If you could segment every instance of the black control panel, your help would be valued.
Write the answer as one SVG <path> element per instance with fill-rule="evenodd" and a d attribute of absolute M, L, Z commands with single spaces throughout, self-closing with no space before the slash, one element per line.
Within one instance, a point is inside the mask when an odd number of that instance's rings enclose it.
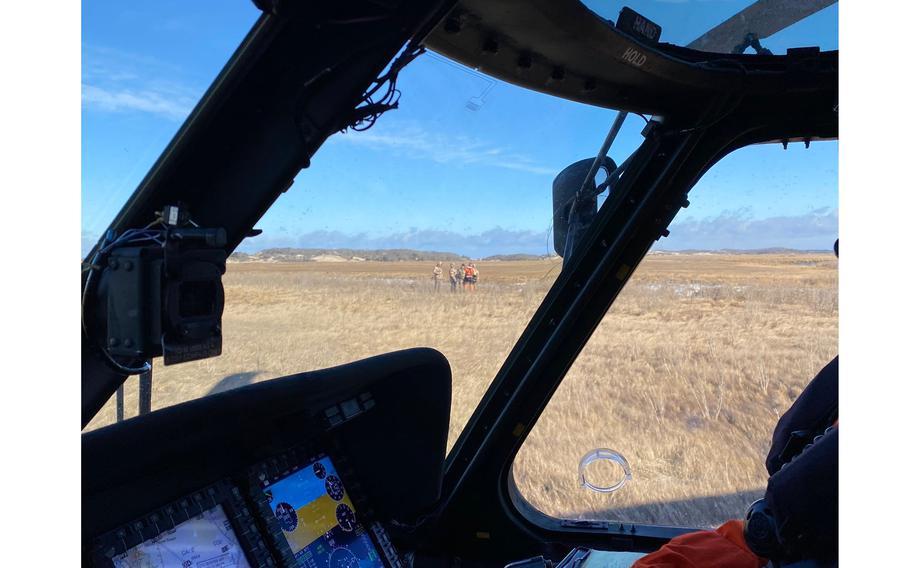
<path fill-rule="evenodd" d="M 122 568 L 137 566 L 175 566 L 179 567 L 202 566 L 273 567 L 277 566 L 260 532 L 251 510 L 239 487 L 225 479 L 150 512 L 146 515 L 95 539 L 92 557 L 94 566 Z"/>
<path fill-rule="evenodd" d="M 347 460 L 337 452 L 328 453 L 319 449 L 322 444 L 306 444 L 276 455 L 235 476 L 227 478 L 159 508 L 95 539 L 92 555 L 93 566 L 121 568 L 139 566 L 194 568 L 198 566 L 269 568 L 401 568 L 400 560 L 382 526 L 376 521 Z"/>
<path fill-rule="evenodd" d="M 412 523 L 439 499 L 451 397 L 451 370 L 442 355 L 430 350 L 408 350 L 332 368 L 265 381 L 172 406 L 82 435 L 82 565 L 110 568 L 176 566 L 180 568 L 282 567 L 331 568 L 400 568 L 398 557 L 380 522 Z"/>

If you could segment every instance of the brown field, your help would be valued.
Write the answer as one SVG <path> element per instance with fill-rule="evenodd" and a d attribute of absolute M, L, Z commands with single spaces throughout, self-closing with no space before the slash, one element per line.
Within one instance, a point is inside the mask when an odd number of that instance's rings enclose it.
<path fill-rule="evenodd" d="M 512 469 L 519 489 L 532 504 L 549 515 L 705 527 L 742 514 L 750 501 L 759 496 L 766 480 L 763 464 L 773 426 L 813 375 L 837 353 L 837 275 L 832 255 L 693 255 L 649 255 L 590 341 L 529 436 Z M 445 282 L 437 295 L 429 278 L 433 262 L 264 263 L 230 264 L 225 278 L 224 355 L 214 359 L 154 369 L 153 409 L 224 390 L 301 371 L 326 367 L 396 349 L 428 345 L 446 354 L 452 366 L 454 387 L 449 447 L 559 272 L 559 261 L 543 261 L 479 263 L 480 281 L 475 294 L 449 294 Z M 619 450 L 630 462 L 634 478 L 619 491 L 605 496 L 578 487 L 578 461 L 586 452 L 599 446 Z M 88 428 L 111 424 L 116 414 L 111 400 Z M 126 387 L 127 416 L 134 415 L 137 404 L 135 378 Z M 611 464 L 604 462 L 591 469 L 607 485 Z"/>

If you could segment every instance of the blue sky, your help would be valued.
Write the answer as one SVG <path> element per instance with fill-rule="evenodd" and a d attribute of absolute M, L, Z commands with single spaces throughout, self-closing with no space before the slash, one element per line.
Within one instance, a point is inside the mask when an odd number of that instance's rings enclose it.
<path fill-rule="evenodd" d="M 519 252 L 545 254 L 551 250 L 551 182 L 562 167 L 596 153 L 616 112 L 565 101 L 495 81 L 430 53 L 413 62 L 400 76 L 401 108 L 384 115 L 372 130 L 333 135 L 257 226 L 265 233 L 240 245 L 244 251 L 280 246 L 371 248 L 399 247 L 451 251 L 474 256 Z M 249 0 L 131 3 L 86 0 L 83 4 L 82 221 L 84 246 L 90 246 L 130 195 L 259 14 Z M 761 248 L 775 246 L 826 250 L 837 236 L 837 143 L 803 145 L 765 145 L 740 150 L 724 159 L 703 178 L 690 194 L 692 205 L 671 224 L 671 236 L 658 242 L 658 249 Z M 651 1 L 630 4 L 664 26 L 664 38 L 685 43 L 749 3 L 740 1 Z M 763 42 L 777 54 L 792 45 L 836 46 L 836 5 Z M 619 162 L 638 146 L 643 119 L 631 115 L 610 154 Z M 587 2 L 606 17 L 615 18 L 618 2 Z"/>

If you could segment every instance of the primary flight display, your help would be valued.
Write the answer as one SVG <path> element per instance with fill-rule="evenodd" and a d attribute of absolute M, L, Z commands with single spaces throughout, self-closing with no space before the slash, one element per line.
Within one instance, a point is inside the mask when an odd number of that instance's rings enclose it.
<path fill-rule="evenodd" d="M 274 515 L 277 519 L 299 566 L 307 568 L 383 568 L 382 560 L 367 532 L 357 519 L 354 506 L 330 458 L 324 457 L 315 460 L 290 475 L 264 486 L 263 490 Z"/>

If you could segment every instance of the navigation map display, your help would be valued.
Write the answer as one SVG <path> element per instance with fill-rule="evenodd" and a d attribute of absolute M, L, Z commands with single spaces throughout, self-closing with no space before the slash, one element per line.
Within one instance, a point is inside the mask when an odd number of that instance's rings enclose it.
<path fill-rule="evenodd" d="M 119 555 L 112 558 L 113 565 L 118 568 L 251 568 L 235 536 L 234 532 L 222 506 L 217 505 L 163 533 L 136 546 Z"/>
<path fill-rule="evenodd" d="M 329 457 L 321 457 L 294 473 L 262 488 L 277 520 L 300 567 L 307 568 L 382 568 L 382 561 L 368 534 L 357 519 L 355 509 Z"/>

